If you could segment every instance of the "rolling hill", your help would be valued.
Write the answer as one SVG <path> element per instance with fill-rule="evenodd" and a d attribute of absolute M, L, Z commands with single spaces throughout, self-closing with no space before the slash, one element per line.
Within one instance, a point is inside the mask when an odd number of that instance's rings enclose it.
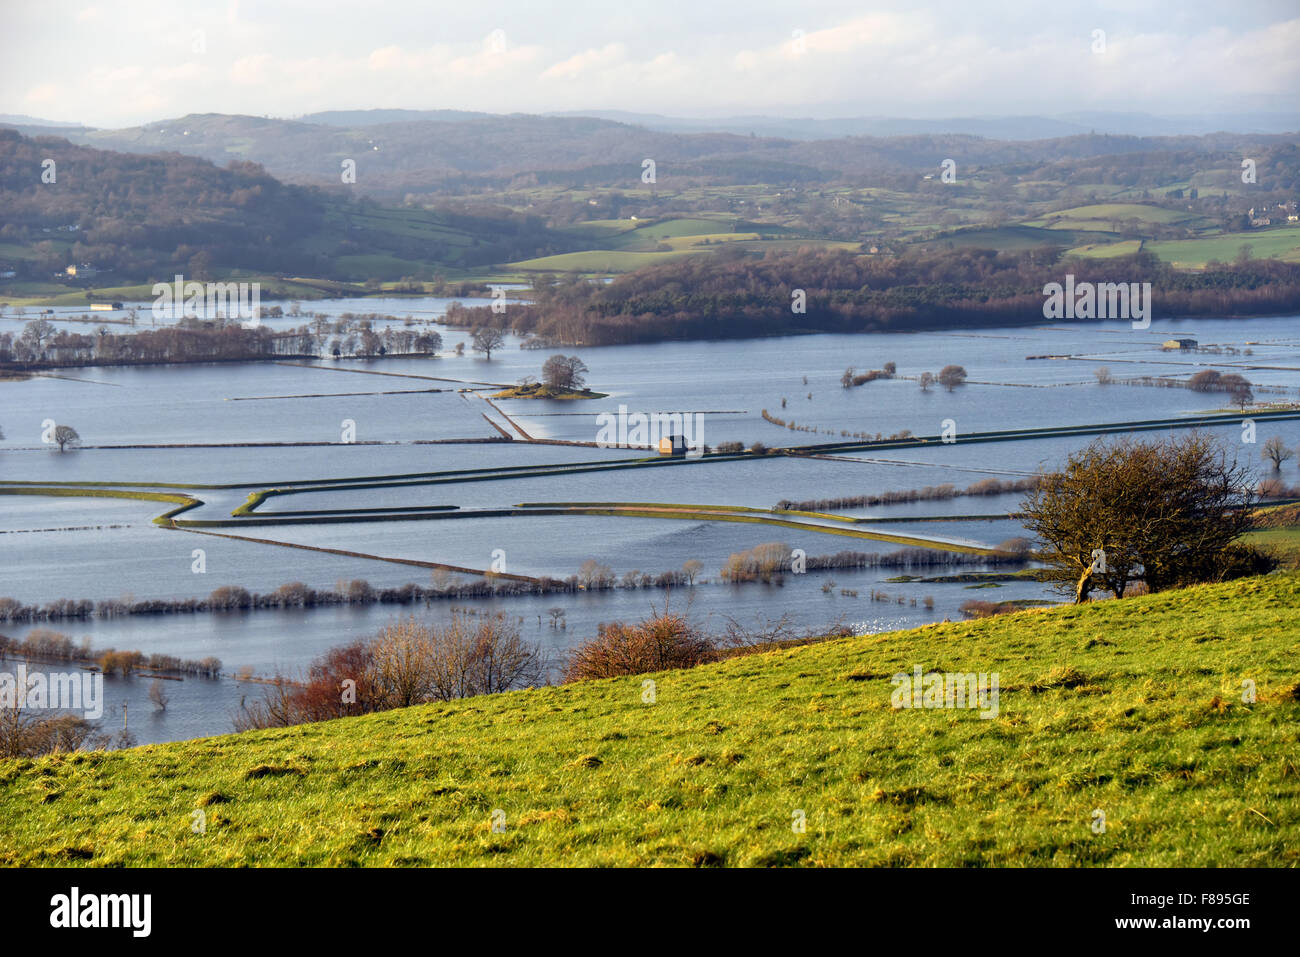
<path fill-rule="evenodd" d="M 945 121 L 844 125 L 839 121 L 809 121 L 815 136 L 802 136 L 785 121 L 753 127 L 708 121 L 663 123 L 637 115 L 571 115 L 487 114 L 448 110 L 362 110 L 317 112 L 294 120 L 226 114 L 192 114 L 125 129 L 67 130 L 74 142 L 106 149 L 144 153 L 174 151 L 223 164 L 232 159 L 255 162 L 286 182 L 325 186 L 338 184 L 340 164 L 348 158 L 357 162 L 357 190 L 397 200 L 407 193 L 507 188 L 519 175 L 534 174 L 540 182 L 629 187 L 638 183 L 643 158 L 655 158 L 663 176 L 678 182 L 754 183 L 817 182 L 836 177 L 934 169 L 946 157 L 955 157 L 962 167 L 1014 164 L 1076 163 L 1085 158 L 1182 151 L 1192 155 L 1229 153 L 1292 142 L 1294 137 L 1273 133 L 1215 133 L 1156 136 L 1097 133 L 1079 123 L 1039 123 L 1040 139 L 1024 139 L 1025 125 L 956 124 Z"/>
<path fill-rule="evenodd" d="M 127 750 L 0 762 L 1 863 L 8 865 L 173 866 L 537 865 L 1296 866 L 1300 861 L 1300 694 L 1295 656 L 1300 579 L 1294 572 L 1149 596 L 818 643 L 681 671 L 573 684 L 422 706 L 352 719 Z M 893 674 L 929 671 L 999 673 L 997 716 L 985 719 L 975 710 L 892 707 Z"/>
<path fill-rule="evenodd" d="M 89 148 L 52 136 L 30 138 L 0 128 L 0 262 L 10 263 L 20 281 L 46 284 L 67 265 L 91 263 L 105 280 L 149 282 L 182 270 L 195 278 L 214 278 L 232 271 L 360 281 L 440 272 L 453 276 L 475 267 L 583 248 L 576 240 L 547 230 L 539 218 L 498 208 L 464 209 L 388 208 L 350 194 L 282 183 L 256 164 L 235 159 L 221 168 L 206 160 L 173 152 L 144 155 Z M 52 162 L 53 181 L 44 182 L 40 174 Z"/>

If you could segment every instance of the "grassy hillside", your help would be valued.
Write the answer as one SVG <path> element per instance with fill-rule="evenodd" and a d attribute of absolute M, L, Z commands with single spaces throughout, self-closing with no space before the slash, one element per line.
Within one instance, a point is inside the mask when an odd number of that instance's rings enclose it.
<path fill-rule="evenodd" d="M 1106 203 L 1089 205 L 1053 212 L 1041 222 L 1030 222 L 1025 225 L 1091 230 L 1105 229 L 1110 222 L 1132 220 L 1155 223 L 1171 223 L 1186 222 L 1198 219 L 1195 215 L 1180 211 L 1146 204 L 1128 203 Z"/>
<path fill-rule="evenodd" d="M 1290 262 L 1300 261 L 1300 227 L 1289 225 L 1245 232 L 1226 233 L 1203 239 L 1157 241 L 1144 244 L 1146 249 L 1179 268 L 1202 268 L 1210 259 L 1229 263 L 1238 255 L 1243 245 L 1249 245 L 1255 258 L 1272 258 Z"/>
<path fill-rule="evenodd" d="M 1296 655 L 1300 576 L 1291 574 L 1126 600 L 840 640 L 654 676 L 657 701 L 643 704 L 642 676 L 472 699 L 311 726 L 104 753 L 0 763 L 0 861 L 7 864 L 518 865 L 1295 865 L 1300 862 L 1300 707 Z M 1000 672 L 1000 714 L 985 721 L 975 711 L 894 710 L 889 675 L 920 664 L 925 670 Z M 1257 685 L 1258 702 L 1241 702 L 1245 677 Z M 504 833 L 491 830 L 494 808 L 505 812 Z M 796 810 L 806 814 L 805 834 L 790 827 Z M 1105 833 L 1092 830 L 1095 808 L 1105 813 Z M 207 817 L 205 834 L 191 830 L 199 809 Z"/>

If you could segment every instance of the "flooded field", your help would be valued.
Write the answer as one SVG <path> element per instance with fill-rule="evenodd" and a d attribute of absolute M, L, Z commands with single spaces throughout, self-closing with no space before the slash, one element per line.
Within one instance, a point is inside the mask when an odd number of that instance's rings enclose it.
<path fill-rule="evenodd" d="M 11 492 L 37 482 L 43 494 L 0 494 L 0 595 L 31 606 L 63 599 L 181 601 L 230 585 L 265 594 L 290 581 L 325 590 L 361 578 L 376 588 L 473 582 L 472 572 L 445 573 L 438 565 L 565 580 L 590 560 L 608 567 L 621 583 L 702 563 L 695 585 L 424 601 L 0 623 L 0 633 L 20 640 L 34 628 L 52 628 L 93 644 L 194 658 L 218 656 L 226 673 L 295 674 L 326 649 L 368 634 L 401 615 L 444 618 L 458 609 L 505 612 L 556 660 L 603 622 L 638 618 L 666 602 L 713 631 L 734 620 L 755 628 L 783 617 L 802 629 L 843 623 L 861 631 L 882 631 L 956 617 L 967 599 L 1053 599 L 1044 585 L 1019 580 L 976 591 L 963 582 L 889 582 L 907 570 L 895 567 L 811 571 L 774 584 L 722 582 L 719 573 L 731 554 L 776 541 L 815 557 L 848 550 L 886 556 L 914 539 L 968 555 L 959 572 L 980 570 L 979 553 L 1020 534 L 1017 494 L 944 497 L 902 504 L 821 509 L 860 523 L 808 518 L 772 521 L 777 503 L 851 498 L 949 484 L 961 489 L 986 479 L 1013 481 L 1058 464 L 1093 435 L 1025 436 L 1002 441 L 962 441 L 969 433 L 1194 417 L 1226 410 L 1227 396 L 1096 380 L 1099 366 L 1120 380 L 1149 375 L 1185 379 L 1204 367 L 1241 373 L 1253 383 L 1259 403 L 1295 401 L 1300 392 L 1300 331 L 1293 316 L 1272 319 L 1160 322 L 1140 332 L 1123 323 L 870 336 L 833 335 L 570 349 L 589 366 L 588 385 L 609 397 L 575 402 L 487 398 L 539 370 L 550 351 L 522 350 L 514 338 L 490 359 L 453 350 L 468 334 L 441 326 L 444 349 L 435 357 L 67 369 L 0 384 L 0 487 Z M 700 414 L 708 446 L 731 442 L 774 448 L 948 432 L 954 441 L 804 455 L 689 459 L 658 467 L 630 462 L 648 451 L 596 447 L 599 414 L 629 412 Z M 150 708 L 145 678 L 109 678 L 107 723 L 125 719 L 143 741 L 225 732 L 242 696 L 260 694 L 258 684 L 230 679 L 177 681 L 166 712 Z M 1260 419 L 1255 445 L 1244 444 L 1240 414 L 1208 429 L 1241 450 L 1242 463 L 1263 473 L 1258 448 L 1273 435 L 1300 443 L 1300 421 Z M 433 323 L 447 301 L 414 299 L 309 304 L 329 314 L 381 312 Z M 632 504 L 762 509 L 757 520 L 735 521 L 722 514 L 628 514 Z M 106 487 L 197 500 L 175 523 L 154 524 L 175 503 L 94 493 Z M 950 363 L 967 368 L 966 386 L 922 390 L 917 379 Z M 83 445 L 63 453 L 42 440 L 48 420 L 76 427 Z M 839 383 L 846 366 L 862 372 L 896 362 L 897 376 L 846 390 Z M 1163 341 L 1189 335 L 1221 352 L 1164 352 Z M 276 491 L 240 518 L 230 514 L 267 489 Z M 550 626 L 548 608 L 565 611 L 566 628 Z"/>

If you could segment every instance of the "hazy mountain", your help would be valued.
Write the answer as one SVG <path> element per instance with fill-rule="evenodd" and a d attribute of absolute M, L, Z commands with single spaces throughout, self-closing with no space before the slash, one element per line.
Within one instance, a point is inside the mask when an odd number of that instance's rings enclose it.
<path fill-rule="evenodd" d="M 986 116 L 941 118 L 849 117 L 832 119 L 753 116 L 710 118 L 688 118 L 610 110 L 552 113 L 556 116 L 591 116 L 668 132 L 712 131 L 806 140 L 854 136 L 890 137 L 929 134 L 959 134 L 1006 140 L 1040 140 L 1090 133 L 1146 136 L 1155 135 L 1196 135 L 1224 131 L 1243 133 L 1278 134 L 1300 130 L 1300 112 L 1215 113 L 1160 116 L 1144 113 L 1078 112 L 1052 116 Z"/>
<path fill-rule="evenodd" d="M 394 200 L 411 193 L 455 192 L 535 183 L 590 187 L 639 184 L 644 159 L 654 159 L 659 183 L 795 183 L 933 169 L 950 157 L 964 167 L 1049 162 L 1157 151 L 1200 153 L 1240 150 L 1295 138 L 1265 133 L 1168 133 L 1182 121 L 1132 114 L 1075 114 L 1070 118 L 1017 117 L 946 120 L 736 118 L 732 120 L 684 120 L 640 114 L 582 115 L 481 114 L 456 111 L 371 110 L 322 112 L 295 120 L 224 114 L 195 114 L 119 130 L 58 129 L 58 134 L 87 146 L 136 153 L 176 152 L 208 159 L 223 166 L 232 160 L 253 161 L 286 182 L 338 187 L 347 160 L 355 164 L 355 190 Z M 1282 124 L 1282 114 L 1246 114 L 1242 122 Z M 1141 131 L 1106 132 L 1107 124 Z M 1197 121 L 1213 128 L 1215 116 Z M 22 131 L 48 135 L 53 129 Z"/>
<path fill-rule="evenodd" d="M 391 123 L 423 121 L 438 122 L 451 122 L 488 117 L 488 113 L 454 110 L 369 109 L 365 110 L 337 110 L 312 113 L 297 118 L 299 122 L 336 126 L 371 126 Z"/>
<path fill-rule="evenodd" d="M 0 114 L 0 125 L 11 127 L 27 126 L 36 127 L 75 128 L 87 128 L 81 123 L 47 120 L 20 114 Z"/>

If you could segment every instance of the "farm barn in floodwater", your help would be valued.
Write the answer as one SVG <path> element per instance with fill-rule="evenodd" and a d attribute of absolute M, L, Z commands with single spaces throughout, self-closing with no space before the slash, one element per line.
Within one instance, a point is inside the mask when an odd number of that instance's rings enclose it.
<path fill-rule="evenodd" d="M 1171 339 L 1164 342 L 1162 348 L 1167 351 L 1172 351 L 1176 350 L 1185 351 L 1193 351 L 1198 348 L 1198 344 L 1197 340 L 1188 338 L 1180 338 L 1178 339 Z"/>
<path fill-rule="evenodd" d="M 660 455 L 669 455 L 675 457 L 685 457 L 687 450 L 686 441 L 684 435 L 680 434 L 661 437 L 658 444 L 658 450 Z"/>

